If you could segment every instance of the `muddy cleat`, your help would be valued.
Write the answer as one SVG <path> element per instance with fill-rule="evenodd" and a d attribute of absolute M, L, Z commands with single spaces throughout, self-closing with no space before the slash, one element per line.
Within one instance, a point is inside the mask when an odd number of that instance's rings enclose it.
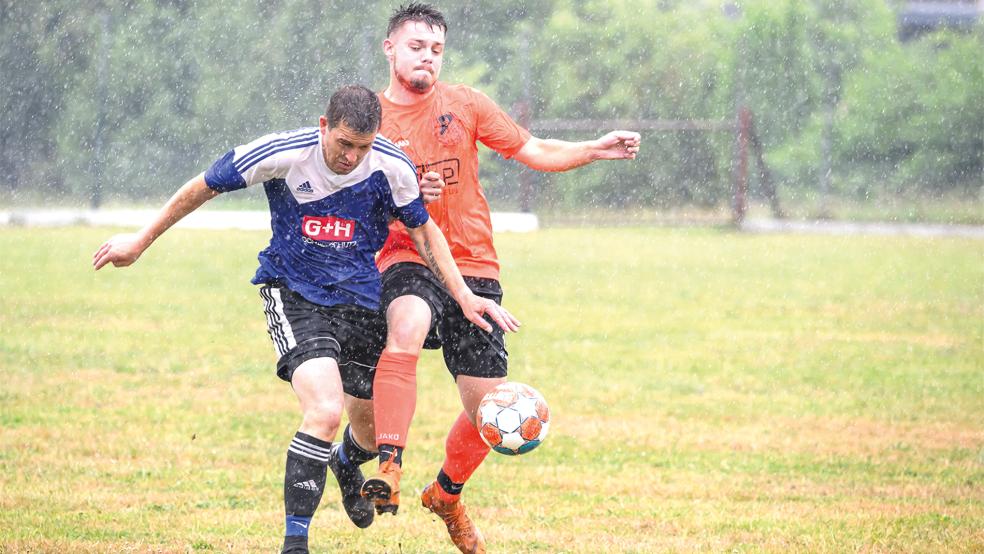
<path fill-rule="evenodd" d="M 421 497 L 423 506 L 440 517 L 446 525 L 451 540 L 463 554 L 484 554 L 486 550 L 485 541 L 480 531 L 465 513 L 465 506 L 460 500 L 453 502 L 447 502 L 441 499 L 438 493 L 439 485 L 434 481 L 423 490 Z"/>
<path fill-rule="evenodd" d="M 361 490 L 362 496 L 374 503 L 377 514 L 391 513 L 395 515 L 399 507 L 399 483 L 403 468 L 387 459 L 380 467 L 378 472 L 363 483 Z"/>
<path fill-rule="evenodd" d="M 341 454 L 342 443 L 337 443 L 330 449 L 328 456 L 328 466 L 337 480 L 342 496 L 343 506 L 350 520 L 359 528 L 365 528 L 372 524 L 374 517 L 372 503 L 361 496 L 361 488 L 365 480 L 362 472 L 359 467 L 344 460 Z"/>

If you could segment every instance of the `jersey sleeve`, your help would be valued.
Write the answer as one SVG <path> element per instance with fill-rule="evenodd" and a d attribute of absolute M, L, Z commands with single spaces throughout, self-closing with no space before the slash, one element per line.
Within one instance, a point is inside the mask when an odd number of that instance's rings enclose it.
<path fill-rule="evenodd" d="M 487 96 L 478 90 L 472 89 L 474 105 L 476 111 L 477 135 L 478 140 L 507 159 L 515 155 L 526 143 L 531 137 L 530 132 L 519 125 L 504 111 Z"/>
<path fill-rule="evenodd" d="M 246 144 L 238 146 L 221 157 L 205 172 L 205 183 L 212 189 L 218 192 L 226 192 L 265 182 L 272 179 L 284 177 L 290 164 L 290 153 L 295 152 L 298 147 L 314 145 L 321 141 L 318 129 L 299 132 L 270 134 Z"/>
<path fill-rule="evenodd" d="M 394 163 L 390 158 L 390 169 L 386 172 L 392 194 L 393 208 L 393 215 L 401 221 L 408 228 L 416 228 L 426 223 L 429 219 L 429 215 L 420 196 L 419 185 L 416 170 L 412 164 L 402 151 L 397 152 L 402 157 Z M 393 155 L 388 149 L 384 154 L 393 159 Z"/>

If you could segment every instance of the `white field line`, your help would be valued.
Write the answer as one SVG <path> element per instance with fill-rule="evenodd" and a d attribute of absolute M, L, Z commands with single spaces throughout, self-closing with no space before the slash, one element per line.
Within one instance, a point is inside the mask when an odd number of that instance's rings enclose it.
<path fill-rule="evenodd" d="M 0 211 L 0 226 L 5 225 L 44 227 L 79 225 L 131 227 L 141 228 L 156 214 L 156 210 L 126 210 L 122 209 L 102 210 L 78 210 L 62 209 L 54 210 L 32 209 Z M 174 227 L 203 229 L 270 230 L 270 213 L 262 210 L 249 211 L 200 210 L 190 214 L 177 223 Z M 540 228 L 536 214 L 528 213 L 496 212 L 492 214 L 493 232 L 531 232 Z"/>
<path fill-rule="evenodd" d="M 939 224 L 895 223 L 873 223 L 826 221 L 796 221 L 755 219 L 745 221 L 741 226 L 742 231 L 753 233 L 786 233 L 836 235 L 914 236 L 919 237 L 958 237 L 984 239 L 984 226 Z"/>

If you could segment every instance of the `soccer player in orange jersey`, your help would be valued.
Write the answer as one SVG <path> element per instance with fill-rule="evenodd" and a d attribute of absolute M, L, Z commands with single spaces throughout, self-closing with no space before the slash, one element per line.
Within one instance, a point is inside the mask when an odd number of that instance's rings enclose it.
<path fill-rule="evenodd" d="M 498 261 L 493 244 L 490 210 L 478 179 L 477 142 L 539 171 L 564 171 L 599 160 L 634 159 L 639 151 L 640 134 L 615 130 L 593 141 L 571 142 L 536 138 L 517 124 L 486 95 L 470 87 L 439 82 L 447 25 L 440 11 L 426 4 L 412 3 L 393 12 L 382 47 L 390 65 L 389 86 L 379 95 L 384 112 L 380 131 L 408 154 L 421 176 L 421 189 L 429 213 L 444 233 L 460 271 L 474 294 L 502 302 Z M 418 255 L 404 225 L 394 222 L 377 262 L 383 274 L 382 304 L 388 324 L 387 342 L 374 376 L 374 410 L 376 442 L 380 452 L 380 472 L 365 481 L 362 493 L 374 501 L 378 512 L 397 512 L 401 458 L 416 401 L 416 362 L 423 347 L 441 347 L 448 370 L 454 377 L 464 409 L 451 428 L 446 441 L 446 459 L 436 479 L 422 494 L 423 505 L 444 519 L 452 540 L 462 552 L 485 552 L 484 539 L 466 515 L 461 498 L 462 487 L 490 451 L 474 425 L 477 404 L 487 392 L 507 379 L 507 354 L 501 328 L 487 333 L 464 318 L 442 285 Z"/>

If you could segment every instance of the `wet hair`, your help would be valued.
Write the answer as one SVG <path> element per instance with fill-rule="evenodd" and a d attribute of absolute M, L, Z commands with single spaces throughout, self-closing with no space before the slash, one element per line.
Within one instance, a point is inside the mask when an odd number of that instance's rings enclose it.
<path fill-rule="evenodd" d="M 344 122 L 351 130 L 359 134 L 375 133 L 379 129 L 381 121 L 381 106 L 377 95 L 366 87 L 359 85 L 348 85 L 337 90 L 331 97 L 325 113 L 329 128 L 335 128 Z"/>
<path fill-rule="evenodd" d="M 422 22 L 431 27 L 439 27 L 446 33 L 448 28 L 447 24 L 442 13 L 430 4 L 412 2 L 405 6 L 402 5 L 394 11 L 389 20 L 387 32 L 388 37 L 396 30 L 408 21 L 417 21 Z"/>

